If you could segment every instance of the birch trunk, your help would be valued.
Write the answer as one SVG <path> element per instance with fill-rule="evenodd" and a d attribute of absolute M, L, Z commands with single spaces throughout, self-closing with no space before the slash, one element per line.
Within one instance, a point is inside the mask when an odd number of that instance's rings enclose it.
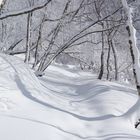
<path fill-rule="evenodd" d="M 130 51 L 132 59 L 133 67 L 133 72 L 135 80 L 136 87 L 138 92 L 139 97 L 140 95 L 140 73 L 139 75 L 140 71 L 140 65 L 139 60 L 140 56 L 139 51 L 137 47 L 136 36 L 136 31 L 134 27 L 133 28 L 132 18 L 131 13 L 132 15 L 132 9 L 130 8 L 129 7 L 126 0 L 122 0 L 122 3 L 126 11 L 128 18 L 126 29 L 128 33 L 129 39 L 128 44 L 129 42 Z"/>
<path fill-rule="evenodd" d="M 140 97 L 140 69 L 139 58 L 140 56 L 139 51 L 136 44 L 137 44 L 136 39 L 136 31 L 134 27 L 133 28 L 132 19 L 132 11 L 130 7 L 129 9 L 129 7 L 126 0 L 122 0 L 123 7 L 125 8 L 128 18 L 126 29 L 128 33 L 129 37 L 129 41 L 128 41 L 130 49 L 131 56 L 132 58 L 133 68 L 133 72 L 135 80 L 136 88 L 137 88 L 138 96 Z M 134 125 L 138 120 L 140 117 L 140 98 L 138 98 L 138 100 L 136 104 L 123 115 L 124 118 L 128 118 L 131 122 Z"/>

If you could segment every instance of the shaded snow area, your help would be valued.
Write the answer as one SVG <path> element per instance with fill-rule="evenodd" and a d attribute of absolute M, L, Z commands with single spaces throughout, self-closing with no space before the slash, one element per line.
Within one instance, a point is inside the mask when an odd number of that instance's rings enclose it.
<path fill-rule="evenodd" d="M 134 128 L 134 124 L 126 116 L 122 115 L 129 110 L 137 101 L 137 97 L 135 89 L 118 83 L 114 83 L 96 80 L 96 76 L 87 72 L 80 71 L 73 67 L 54 65 L 50 66 L 46 72 L 46 74 L 43 78 L 37 79 L 33 73 L 22 61 L 15 57 L 7 56 L 0 54 L 0 140 L 140 140 L 140 131 Z"/>

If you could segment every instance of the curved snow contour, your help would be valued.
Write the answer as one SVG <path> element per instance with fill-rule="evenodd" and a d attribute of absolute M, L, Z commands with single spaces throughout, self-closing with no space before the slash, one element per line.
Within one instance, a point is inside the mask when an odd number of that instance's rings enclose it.
<path fill-rule="evenodd" d="M 58 107 L 54 105 L 51 105 L 55 102 L 50 102 L 48 101 L 53 101 L 54 99 L 52 100 L 52 97 L 55 98 L 55 96 L 49 95 L 49 92 L 45 93 L 44 92 L 46 89 L 42 86 L 37 78 L 34 74 L 28 67 L 28 66 L 18 59 L 12 56 L 9 56 L 1 54 L 0 56 L 8 63 L 15 72 L 13 76 L 14 76 L 14 79 L 18 87 L 21 91 L 23 95 L 35 102 L 47 107 L 49 107 L 56 110 L 66 113 L 73 116 L 73 117 L 77 118 L 81 120 L 89 121 L 100 120 L 104 118 L 104 119 L 108 119 L 114 116 L 112 115 L 107 115 L 99 117 L 88 117 L 76 114 L 63 109 Z M 43 97 L 45 97 L 46 101 L 46 102 L 43 101 Z"/>
<path fill-rule="evenodd" d="M 13 76 L 13 81 L 15 81 L 18 87 L 21 91 L 23 95 L 35 102 L 47 107 L 66 113 L 75 117 L 79 119 L 88 121 L 99 120 L 103 118 L 110 118 L 117 114 L 111 114 L 111 112 L 109 108 L 110 113 L 105 113 L 100 117 L 95 116 L 94 114 L 94 118 L 92 114 L 90 115 L 86 114 L 82 110 L 82 108 L 88 109 L 87 103 L 89 102 L 89 107 L 91 113 L 92 111 L 90 108 L 91 108 L 91 104 L 97 100 L 99 100 L 98 96 L 100 96 L 99 92 L 103 94 L 100 98 L 103 105 L 113 108 L 110 104 L 110 103 L 114 101 L 109 101 L 107 100 L 110 98 L 111 100 L 115 97 L 117 100 L 121 95 L 118 96 L 118 93 L 113 93 L 113 98 L 110 94 L 107 93 L 111 90 L 115 90 L 119 89 L 115 85 L 110 86 L 99 84 L 99 86 L 97 80 L 95 85 L 94 86 L 94 82 L 89 80 L 89 82 L 87 82 L 88 80 L 86 79 L 82 81 L 84 81 L 83 85 L 81 79 L 79 79 L 78 84 L 77 86 L 75 82 L 73 85 L 67 85 L 69 86 L 73 86 L 70 88 L 74 88 L 71 90 L 75 90 L 79 95 L 75 96 L 70 95 L 70 99 L 66 99 L 69 101 L 67 103 L 63 93 L 60 97 L 60 94 L 53 92 L 54 94 L 48 89 L 40 84 L 40 82 L 38 79 L 26 64 L 25 65 L 22 61 L 15 57 L 2 54 L 0 54 L 0 59 L 2 59 L 10 66 L 8 70 L 9 70 L 9 75 Z M 53 89 L 55 88 L 59 88 L 60 87 L 56 86 L 60 84 L 58 82 L 57 84 Z M 134 101 L 130 101 L 132 100 L 127 100 L 133 104 Z M 80 113 L 77 112 L 81 110 L 83 113 L 78 114 Z M 129 97 L 128 99 L 133 95 L 126 95 Z M 123 109 L 127 111 L 127 109 L 128 105 L 127 104 L 126 109 Z M 72 108 L 67 108 L 68 106 L 72 106 Z M 106 103 L 110 105 L 106 105 L 105 101 L 109 103 Z M 98 108 L 102 110 L 102 106 Z M 98 112 L 98 109 L 94 111 Z M 56 73 L 58 72 L 52 72 L 54 73 L 52 74 Z M 14 71 L 15 72 L 10 72 L 10 71 Z M 60 103 L 62 103 L 63 102 L 62 106 Z M 121 89 L 124 90 L 125 92 L 125 89 Z M 107 96 L 110 96 L 108 99 L 108 97 Z M 76 79 L 78 79 L 77 76 Z M 97 96 L 97 99 L 95 97 Z M 94 107 L 93 109 L 96 107 L 92 106 Z M 94 77 L 89 77 L 92 78 Z M 129 89 L 128 92 L 129 94 Z M 80 110 L 78 109 L 81 108 Z M 107 110 L 103 111 L 104 112 Z"/>
<path fill-rule="evenodd" d="M 133 89 L 127 88 L 114 83 L 97 81 L 92 79 L 94 77 L 87 76 L 88 73 L 83 73 L 75 78 L 73 76 L 70 80 L 67 75 L 64 76 L 61 72 L 61 68 L 59 71 L 54 69 L 47 71 L 47 79 L 46 86 L 52 86 L 51 90 L 54 90 L 54 94 L 41 85 L 40 82 L 28 66 L 21 61 L 16 57 L 0 54 L 0 63 L 1 61 L 0 69 L 1 73 L 0 77 L 6 78 L 2 80 L 0 84 L 4 84 L 4 80 L 10 79 L 10 86 L 16 89 L 12 94 L 8 91 L 8 96 L 10 93 L 10 97 L 14 97 L 12 96 L 19 93 L 20 97 L 13 101 L 19 101 L 24 107 L 19 110 L 11 113 L 7 113 L 5 117 L 1 113 L 0 118 L 1 128 L 0 135 L 4 139 L 9 140 L 6 138 L 12 136 L 13 140 L 18 140 L 20 136 L 26 135 L 28 140 L 29 139 L 39 140 L 43 133 L 43 136 L 41 140 L 47 139 L 50 140 L 55 139 L 59 136 L 61 140 L 70 139 L 74 140 L 83 139 L 91 140 L 106 139 L 127 139 L 127 138 L 135 140 L 140 138 L 140 134 L 134 129 L 130 122 L 123 117 L 114 117 L 122 114 L 130 108 L 130 105 L 134 104 L 136 100 L 135 90 Z M 66 101 L 62 97 L 66 94 L 65 90 L 69 90 L 69 92 L 73 91 L 73 95 L 67 94 L 72 97 L 71 104 L 75 110 L 71 110 L 65 106 Z M 59 87 L 62 91 L 61 96 L 55 96 L 60 93 L 55 92 Z M 58 101 L 63 101 L 63 107 L 60 107 Z M 9 128 L 9 124 L 15 128 L 16 134 L 13 128 L 12 131 Z M 37 131 L 36 135 L 30 133 L 33 127 L 33 132 Z M 8 135 L 5 135 L 5 133 L 8 129 Z M 21 140 L 27 139 L 22 137 Z M 59 131 L 54 131 L 55 128 Z M 14 92 L 17 90 L 16 94 Z M 15 135 L 18 133 L 18 136 Z M 62 87 L 64 87 L 64 91 Z M 33 123 L 37 123 L 36 125 Z"/>

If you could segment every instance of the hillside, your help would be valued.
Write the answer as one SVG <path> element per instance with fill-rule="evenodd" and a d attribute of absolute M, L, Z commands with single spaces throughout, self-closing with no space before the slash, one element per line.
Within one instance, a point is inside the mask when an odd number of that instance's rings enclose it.
<path fill-rule="evenodd" d="M 135 104 L 137 97 L 135 89 L 121 84 L 96 80 L 96 76 L 91 73 L 81 71 L 72 66 L 65 66 L 54 64 L 47 69 L 46 74 L 43 78 L 37 79 L 34 74 L 22 61 L 15 57 L 0 54 L 0 78 L 1 76 L 0 85 L 0 139 L 5 140 L 83 140 L 81 139 L 90 140 L 136 140 L 140 139 L 140 132 L 132 125 L 130 120 L 123 117 L 123 114 Z"/>

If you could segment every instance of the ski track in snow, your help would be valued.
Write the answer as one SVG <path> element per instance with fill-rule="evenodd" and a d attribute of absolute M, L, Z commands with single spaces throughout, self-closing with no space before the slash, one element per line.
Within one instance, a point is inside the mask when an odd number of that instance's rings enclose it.
<path fill-rule="evenodd" d="M 51 66 L 47 69 L 46 76 L 38 80 L 27 66 L 21 61 L 15 57 L 0 54 L 1 65 L 0 70 L 0 75 L 2 79 L 0 82 L 0 124 L 1 122 L 0 131 L 0 136 L 5 140 L 49 140 L 79 140 L 83 139 L 90 140 L 120 140 L 125 139 L 136 140 L 140 139 L 140 134 L 138 130 L 134 129 L 130 122 L 126 120 L 121 116 L 130 108 L 135 104 L 137 97 L 135 89 L 121 85 L 116 83 L 106 82 L 95 80 L 96 76 L 90 73 L 84 72 L 57 65 Z M 9 125 L 10 126 L 14 126 L 15 129 L 10 129 Z M 5 135 L 8 130 L 9 135 Z"/>

